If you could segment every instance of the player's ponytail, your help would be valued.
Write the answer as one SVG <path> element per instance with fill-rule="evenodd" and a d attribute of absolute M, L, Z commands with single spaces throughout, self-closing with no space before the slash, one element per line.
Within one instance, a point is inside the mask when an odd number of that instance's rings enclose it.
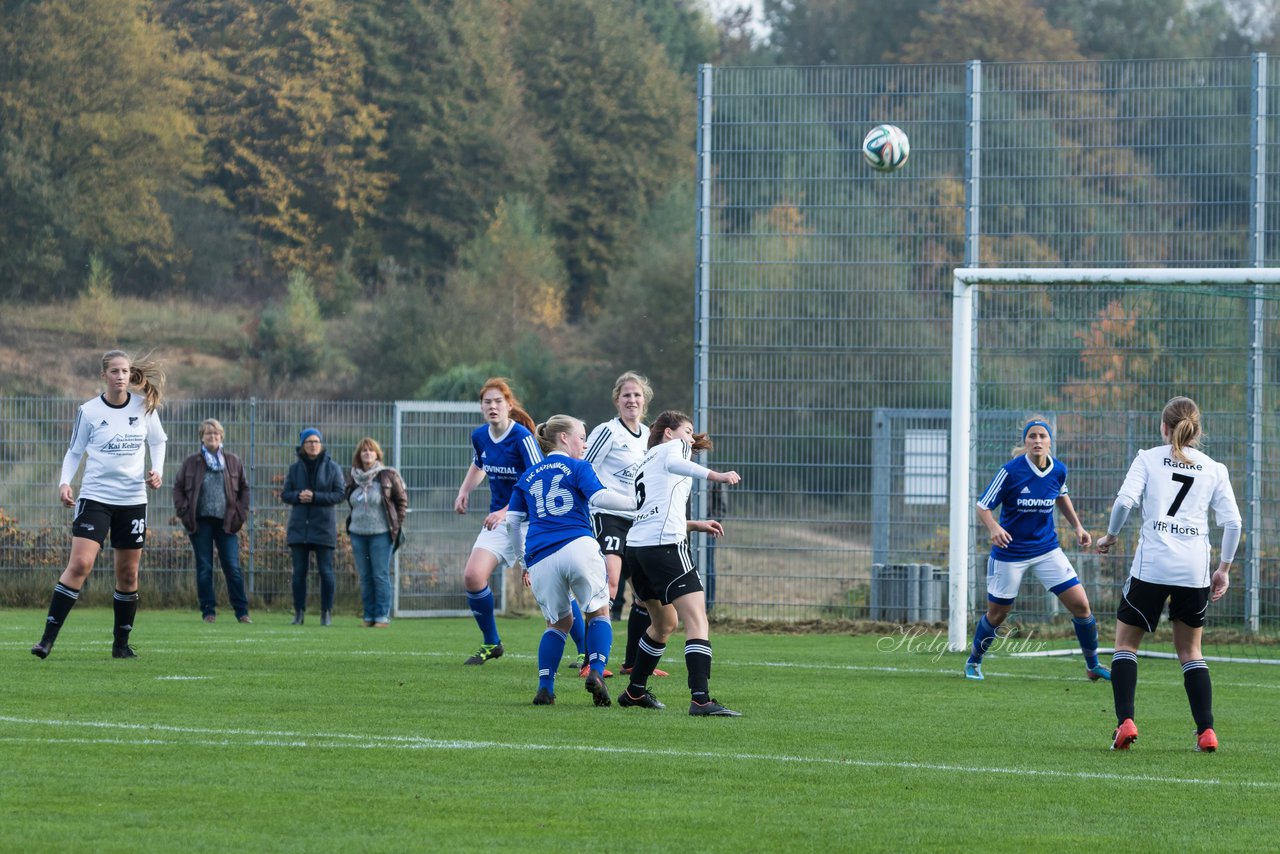
<path fill-rule="evenodd" d="M 1162 421 L 1167 429 L 1173 457 L 1182 462 L 1189 462 L 1189 458 L 1184 449 L 1190 447 L 1197 447 L 1203 434 L 1200 422 L 1200 410 L 1193 400 L 1184 396 L 1178 396 L 1169 400 L 1162 413 Z"/>
<path fill-rule="evenodd" d="M 101 358 L 102 371 L 105 375 L 109 361 L 119 358 L 123 358 L 130 363 L 130 386 L 138 388 L 143 392 L 145 412 L 150 413 L 161 406 L 165 376 L 158 360 L 153 359 L 153 351 L 136 360 L 122 350 L 112 350 L 105 353 Z"/>
<path fill-rule="evenodd" d="M 662 443 L 665 430 L 678 428 L 681 424 L 686 423 L 692 424 L 692 419 L 682 412 L 674 410 L 666 410 L 657 417 L 651 426 L 647 447 L 651 449 Z M 707 433 L 694 433 L 691 447 L 694 452 L 701 452 L 712 448 L 712 443 Z"/>
<path fill-rule="evenodd" d="M 532 429 L 544 454 L 548 454 L 558 449 L 558 437 L 580 427 L 585 430 L 585 427 L 580 420 L 569 415 L 557 414 Z"/>

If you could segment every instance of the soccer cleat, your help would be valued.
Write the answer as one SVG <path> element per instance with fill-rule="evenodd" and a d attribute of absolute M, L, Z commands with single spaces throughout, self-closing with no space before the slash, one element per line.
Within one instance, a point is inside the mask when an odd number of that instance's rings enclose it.
<path fill-rule="evenodd" d="M 964 670 L 964 675 L 966 679 L 981 681 L 985 678 L 981 669 L 981 662 L 966 662 Z"/>
<path fill-rule="evenodd" d="M 606 707 L 611 705 L 611 701 L 606 687 L 601 676 L 597 674 L 593 671 L 589 671 L 585 679 L 585 687 L 588 692 L 592 694 L 594 705 L 598 707 Z"/>
<path fill-rule="evenodd" d="M 660 669 L 655 669 L 651 675 L 655 677 L 668 677 L 669 673 Z M 632 667 L 623 666 L 619 671 L 624 675 L 628 675 L 635 669 Z"/>
<path fill-rule="evenodd" d="M 1215 752 L 1218 746 L 1218 741 L 1215 733 L 1212 728 L 1206 728 L 1203 732 L 1199 734 L 1197 740 L 1196 751 L 1201 752 Z"/>
<path fill-rule="evenodd" d="M 699 703 L 696 701 L 691 701 L 689 712 L 690 716 L 719 716 L 734 717 L 741 716 L 741 713 L 729 709 L 713 699 L 709 699 L 706 703 Z"/>
<path fill-rule="evenodd" d="M 1111 681 L 1111 670 L 1100 663 L 1086 669 L 1087 678 L 1091 681 L 1103 680 L 1108 682 Z"/>
<path fill-rule="evenodd" d="M 252 624 L 252 619 L 246 614 L 238 617 L 238 622 L 244 624 Z"/>
<path fill-rule="evenodd" d="M 1137 740 L 1138 736 L 1138 732 L 1135 724 L 1132 719 L 1125 719 L 1116 729 L 1113 736 L 1112 750 L 1128 750 L 1133 742 Z"/>
<path fill-rule="evenodd" d="M 203 616 L 203 621 L 207 623 L 212 623 L 216 622 L 216 615 L 212 614 L 207 614 Z"/>
<path fill-rule="evenodd" d="M 579 678 L 586 678 L 591 671 L 590 665 L 585 665 L 580 668 L 579 673 Z M 603 678 L 612 678 L 614 674 L 606 668 L 603 672 Z"/>
<path fill-rule="evenodd" d="M 659 701 L 652 693 L 647 690 L 639 697 L 632 697 L 629 688 L 619 696 L 618 701 L 619 706 L 626 707 L 638 707 L 659 710 L 665 708 L 665 704 Z"/>
<path fill-rule="evenodd" d="M 538 706 L 549 705 L 555 705 L 555 695 L 545 688 L 540 687 L 537 691 L 531 704 Z"/>
<path fill-rule="evenodd" d="M 127 643 L 113 645 L 112 652 L 112 657 L 116 659 L 129 659 L 138 657 L 136 651 Z"/>
<path fill-rule="evenodd" d="M 41 659 L 47 658 L 51 651 L 52 643 L 42 640 L 31 648 L 31 653 Z"/>
<path fill-rule="evenodd" d="M 469 657 L 464 663 L 466 665 L 482 665 L 492 659 L 500 658 L 504 654 L 503 644 L 500 643 L 491 645 L 487 644 L 482 644 L 476 653 Z"/>
<path fill-rule="evenodd" d="M 584 670 L 586 667 L 586 653 L 578 653 L 575 658 L 571 659 L 566 665 L 567 668 L 579 671 L 581 676 L 585 676 Z"/>

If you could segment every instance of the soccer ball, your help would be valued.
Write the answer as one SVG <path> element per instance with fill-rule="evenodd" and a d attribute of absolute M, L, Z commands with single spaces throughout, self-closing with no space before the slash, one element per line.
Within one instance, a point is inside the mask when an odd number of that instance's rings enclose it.
<path fill-rule="evenodd" d="M 886 172 L 895 171 L 906 163 L 910 149 L 908 137 L 900 128 L 890 124 L 881 124 L 872 129 L 865 137 L 862 146 L 862 153 L 868 164 L 877 170 Z"/>

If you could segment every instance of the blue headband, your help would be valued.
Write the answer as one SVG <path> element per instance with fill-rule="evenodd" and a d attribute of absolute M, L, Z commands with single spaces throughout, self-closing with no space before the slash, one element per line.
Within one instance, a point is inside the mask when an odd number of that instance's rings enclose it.
<path fill-rule="evenodd" d="M 1040 426 L 1044 428 L 1049 435 L 1050 440 L 1052 441 L 1053 434 L 1052 429 L 1049 424 L 1044 421 L 1038 420 L 1033 420 L 1027 424 L 1024 430 L 1022 438 L 1024 443 L 1025 443 L 1027 435 L 1030 429 L 1035 426 Z"/>

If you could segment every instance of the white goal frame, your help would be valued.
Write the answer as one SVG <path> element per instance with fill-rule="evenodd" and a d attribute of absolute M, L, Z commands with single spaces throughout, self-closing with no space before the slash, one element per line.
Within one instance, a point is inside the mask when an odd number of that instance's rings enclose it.
<path fill-rule="evenodd" d="M 1256 285 L 1251 327 L 1251 375 L 1255 380 L 1250 387 L 1251 435 L 1248 442 L 1250 460 L 1261 460 L 1261 403 L 1255 378 L 1262 376 L 1262 287 L 1280 285 L 1280 268 L 956 268 L 953 273 L 952 370 L 949 507 L 950 512 L 948 648 L 957 651 L 969 647 L 968 598 L 972 554 L 971 531 L 974 503 L 971 480 L 973 393 L 974 288 L 983 285 L 1046 285 L 1063 284 L 1134 285 Z M 1257 632 L 1259 615 L 1257 545 L 1255 541 L 1244 569 L 1245 624 Z M 1255 537 L 1260 528 L 1257 504 L 1246 497 L 1245 530 Z M 1246 471 L 1245 490 L 1254 489 Z"/>

